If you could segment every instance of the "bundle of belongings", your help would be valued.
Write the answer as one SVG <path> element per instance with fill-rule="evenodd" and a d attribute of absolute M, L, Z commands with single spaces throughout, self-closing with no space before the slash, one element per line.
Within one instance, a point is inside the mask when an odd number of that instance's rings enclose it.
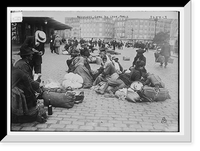
<path fill-rule="evenodd" d="M 152 84 L 146 85 L 146 84 L 139 81 L 135 81 L 129 86 L 131 87 L 127 88 L 119 89 L 120 90 L 116 91 L 115 96 L 120 99 L 125 100 L 125 99 L 130 102 L 145 102 L 162 101 L 166 101 L 164 100 L 169 99 L 172 97 L 170 97 L 168 89 L 164 88 L 164 84 L 162 81 L 158 87 L 156 83 L 156 86 L 151 83 Z M 154 78 L 154 74 L 153 76 L 150 76 L 150 78 Z"/>
<path fill-rule="evenodd" d="M 44 101 L 44 105 L 46 106 L 49 104 L 49 100 L 50 102 L 53 107 L 71 108 L 75 105 L 73 104 L 78 104 L 83 102 L 84 97 L 84 93 L 83 91 L 75 90 L 74 87 L 68 86 L 67 82 L 68 81 L 64 82 L 66 80 L 65 78 L 61 85 L 59 82 L 56 82 L 50 79 L 50 80 L 47 81 L 43 88 L 42 87 L 43 92 L 41 95 L 41 96 Z M 75 86 L 76 88 L 78 87 L 76 86 Z M 81 80 L 80 82 L 82 82 Z"/>
<path fill-rule="evenodd" d="M 62 83 L 62 86 L 66 88 L 71 87 L 73 89 L 77 89 L 82 87 L 83 83 L 83 79 L 80 75 L 72 73 L 72 72 L 65 74 L 64 79 Z"/>

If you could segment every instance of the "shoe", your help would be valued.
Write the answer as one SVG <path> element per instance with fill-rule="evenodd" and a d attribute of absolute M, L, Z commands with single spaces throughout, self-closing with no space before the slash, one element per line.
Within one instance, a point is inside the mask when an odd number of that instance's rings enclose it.
<path fill-rule="evenodd" d="M 79 95 L 75 95 L 75 99 L 74 103 L 77 104 L 82 103 L 84 98 L 84 92 L 82 90 Z"/>
<path fill-rule="evenodd" d="M 96 93 L 104 95 L 103 94 L 105 93 L 103 91 L 99 90 L 95 90 Z"/>
<path fill-rule="evenodd" d="M 115 98 L 116 97 L 112 91 L 109 91 L 109 94 L 103 95 L 106 97 Z"/>

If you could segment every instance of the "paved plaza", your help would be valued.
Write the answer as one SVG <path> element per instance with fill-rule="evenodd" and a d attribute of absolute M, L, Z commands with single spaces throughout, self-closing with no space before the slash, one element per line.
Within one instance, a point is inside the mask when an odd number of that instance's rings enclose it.
<path fill-rule="evenodd" d="M 132 103 L 127 101 L 123 101 L 116 98 L 107 98 L 102 95 L 97 94 L 94 90 L 86 89 L 80 89 L 84 91 L 85 95 L 84 101 L 80 104 L 75 104 L 73 108 L 69 109 L 63 108 L 53 107 L 53 115 L 48 116 L 47 122 L 42 124 L 37 122 L 20 124 L 11 124 L 11 131 L 15 131 L 56 132 L 104 132 L 178 132 L 179 122 L 178 82 L 178 57 L 173 57 L 174 61 L 173 64 L 169 64 L 166 68 L 160 67 L 158 63 L 155 63 L 154 54 L 154 50 L 150 50 L 143 55 L 147 58 L 146 70 L 149 72 L 159 75 L 170 93 L 171 99 L 161 102 Z M 43 58 L 42 71 L 42 80 L 52 79 L 61 83 L 67 70 L 66 60 L 71 56 L 67 55 L 59 55 L 50 53 L 49 45 L 47 44 Z M 133 59 L 136 54 L 136 49 L 130 48 L 126 48 L 115 51 L 121 53 L 118 57 L 120 62 L 124 69 L 128 69 L 132 65 Z M 91 67 L 94 71 L 100 66 L 92 63 Z M 11 55 L 16 61 L 21 58 L 16 55 Z M 123 61 L 123 57 L 130 57 L 130 61 Z M 163 116 L 167 120 L 165 123 L 161 123 Z"/>

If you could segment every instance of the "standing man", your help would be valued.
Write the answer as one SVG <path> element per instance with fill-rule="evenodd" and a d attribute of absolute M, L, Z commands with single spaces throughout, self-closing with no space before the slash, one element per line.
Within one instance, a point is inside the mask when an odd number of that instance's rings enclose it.
<path fill-rule="evenodd" d="M 25 49 L 29 48 L 34 52 L 32 60 L 31 65 L 34 71 L 34 72 L 37 76 L 40 75 L 41 75 L 41 71 L 42 57 L 44 54 L 45 53 L 44 44 L 46 41 L 46 34 L 42 31 L 38 30 L 36 31 L 34 36 L 28 36 L 25 40 L 21 47 L 21 49 Z"/>
<path fill-rule="evenodd" d="M 112 41 L 113 49 L 114 50 L 115 50 L 116 44 L 116 40 L 114 40 Z"/>
<path fill-rule="evenodd" d="M 62 43 L 61 39 L 62 38 L 58 35 L 55 36 L 54 45 L 54 52 L 59 55 L 60 51 L 60 47 Z"/>
<path fill-rule="evenodd" d="M 166 65 L 167 67 L 169 57 L 171 56 L 170 45 L 167 41 L 164 41 L 164 45 L 163 43 L 160 54 L 163 56 L 164 56 L 165 60 L 165 66 L 164 66 L 166 69 Z M 162 67 L 162 64 L 161 65 Z"/>
<path fill-rule="evenodd" d="M 50 48 L 52 54 L 54 51 L 54 44 L 55 36 L 54 31 L 52 31 L 50 37 Z"/>

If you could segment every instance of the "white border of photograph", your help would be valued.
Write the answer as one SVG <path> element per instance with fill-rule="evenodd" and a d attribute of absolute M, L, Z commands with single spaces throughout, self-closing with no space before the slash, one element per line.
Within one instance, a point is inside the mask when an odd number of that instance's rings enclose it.
<path fill-rule="evenodd" d="M 77 8 L 71 7 L 66 8 L 62 7 L 48 8 L 49 7 L 44 8 L 40 7 L 37 8 L 27 7 L 20 8 L 16 7 L 8 7 L 7 10 L 7 73 L 8 77 L 7 86 L 7 135 L 1 142 L 53 142 L 57 143 L 64 142 L 72 143 L 73 142 L 77 143 L 81 142 L 94 143 L 132 143 L 161 142 L 173 143 L 184 142 L 191 142 L 191 121 L 191 109 L 192 105 L 191 94 L 191 34 L 191 1 L 184 7 L 100 7 L 94 8 L 81 7 Z M 11 79 L 10 74 L 11 47 L 10 40 L 10 27 L 11 17 L 10 10 L 32 10 L 67 11 L 90 11 L 94 10 L 103 11 L 152 11 L 180 11 L 180 49 L 179 60 L 180 64 L 179 81 L 179 109 L 180 119 L 179 117 L 180 132 L 12 132 L 10 129 L 10 79 Z"/>

